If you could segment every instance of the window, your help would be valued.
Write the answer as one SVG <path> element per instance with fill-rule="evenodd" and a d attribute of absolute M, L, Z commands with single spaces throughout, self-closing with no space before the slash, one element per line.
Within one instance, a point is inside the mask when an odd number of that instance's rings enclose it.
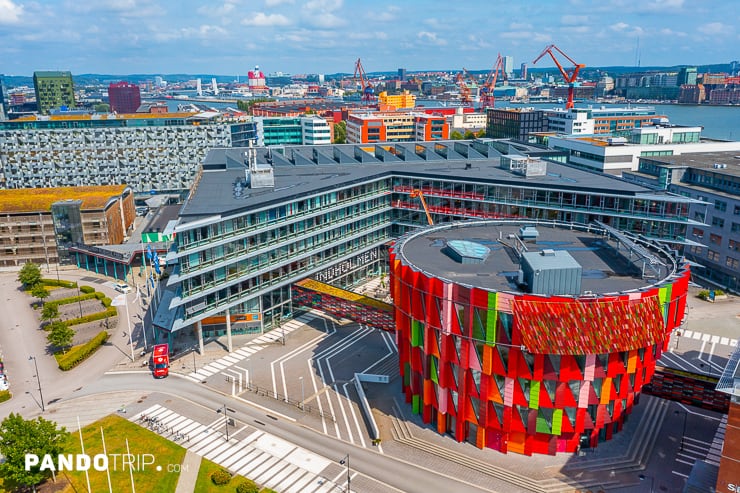
<path fill-rule="evenodd" d="M 704 247 L 700 246 L 691 246 L 689 250 L 691 254 L 701 254 L 701 249 Z"/>
<path fill-rule="evenodd" d="M 729 256 L 727 257 L 726 258 L 726 266 L 736 270 L 740 267 L 740 260 L 737 259 Z"/>
<path fill-rule="evenodd" d="M 737 233 L 740 232 L 740 223 L 737 223 L 733 222 L 731 228 L 731 232 Z"/>
<path fill-rule="evenodd" d="M 727 208 L 727 202 L 721 201 L 719 200 L 715 200 L 715 203 L 714 208 L 717 210 L 725 212 Z"/>
<path fill-rule="evenodd" d="M 740 205 L 736 205 L 734 208 L 734 215 L 740 215 Z"/>
<path fill-rule="evenodd" d="M 720 256 L 719 252 L 711 250 L 709 250 L 707 254 L 707 258 L 710 260 L 715 261 L 719 261 L 720 257 Z"/>
<path fill-rule="evenodd" d="M 722 235 L 710 234 L 710 242 L 714 244 L 720 245 L 722 241 Z"/>
<path fill-rule="evenodd" d="M 693 228 L 692 235 L 700 239 L 702 239 L 704 234 L 704 232 L 702 229 L 698 228 Z"/>
<path fill-rule="evenodd" d="M 733 239 L 729 240 L 729 244 L 728 246 L 730 250 L 736 251 L 740 250 L 740 242 L 735 240 L 731 240 Z"/>
<path fill-rule="evenodd" d="M 724 218 L 714 217 L 712 219 L 712 226 L 715 226 L 720 228 L 724 227 Z"/>

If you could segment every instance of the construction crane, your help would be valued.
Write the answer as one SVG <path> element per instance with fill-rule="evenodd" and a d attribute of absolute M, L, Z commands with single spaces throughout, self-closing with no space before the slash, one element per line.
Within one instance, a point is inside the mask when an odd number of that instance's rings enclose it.
<path fill-rule="evenodd" d="M 469 81 L 475 84 L 475 80 L 467 70 L 463 66 L 462 72 L 459 72 L 456 76 L 456 82 L 459 88 L 460 94 L 461 102 L 466 103 L 471 103 L 473 99 L 471 93 L 471 88 L 468 84 Z"/>
<path fill-rule="evenodd" d="M 488 75 L 484 83 L 480 88 L 481 100 L 481 105 L 482 109 L 494 107 L 495 100 L 494 91 L 497 81 L 499 72 L 501 73 L 503 78 L 505 79 L 506 75 L 504 71 L 504 63 L 503 58 L 499 53 L 491 71 Z"/>
<path fill-rule="evenodd" d="M 352 77 L 356 80 L 359 78 L 362 94 L 361 100 L 365 102 L 372 102 L 374 99 L 374 89 L 367 79 L 366 74 L 359 57 L 355 63 L 354 77 Z"/>
<path fill-rule="evenodd" d="M 433 220 L 429 211 L 423 192 L 419 189 L 413 189 L 410 194 L 410 198 L 419 198 L 426 215 L 429 225 L 434 225 Z"/>
<path fill-rule="evenodd" d="M 531 63 L 536 64 L 545 54 L 549 54 L 565 80 L 569 84 L 568 91 L 568 99 L 566 105 L 566 109 L 574 108 L 574 87 L 580 69 L 586 66 L 583 64 L 578 64 L 555 45 L 551 44 L 544 49 L 543 52 Z M 574 65 L 574 68 L 569 72 L 565 70 L 554 55 L 553 51 L 554 49 Z"/>

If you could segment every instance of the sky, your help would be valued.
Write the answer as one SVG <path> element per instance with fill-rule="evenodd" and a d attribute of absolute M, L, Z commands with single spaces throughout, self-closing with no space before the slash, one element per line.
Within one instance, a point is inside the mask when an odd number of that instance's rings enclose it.
<path fill-rule="evenodd" d="M 31 76 L 34 70 L 69 70 L 74 74 L 164 74 L 171 73 L 243 75 L 258 64 L 264 73 L 282 72 L 289 74 L 352 72 L 359 57 L 366 72 L 406 70 L 490 70 L 499 54 L 512 56 L 516 69 L 524 62 L 530 65 L 548 44 L 555 44 L 573 60 L 594 67 L 621 65 L 661 66 L 725 63 L 740 59 L 740 0 L 470 0 L 466 2 L 451 0 L 0 0 L 0 73 Z M 536 66 L 553 67 L 552 61 L 546 56 Z"/>

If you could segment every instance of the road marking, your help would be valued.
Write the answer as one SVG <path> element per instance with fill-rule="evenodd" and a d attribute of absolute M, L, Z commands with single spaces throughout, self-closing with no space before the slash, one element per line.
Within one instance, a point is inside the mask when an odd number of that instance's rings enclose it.
<path fill-rule="evenodd" d="M 727 337 L 721 337 L 720 342 L 721 345 L 728 345 L 729 343 L 729 338 Z"/>
<path fill-rule="evenodd" d="M 672 473 L 679 476 L 687 479 L 688 477 L 688 475 L 675 471 L 672 471 Z"/>

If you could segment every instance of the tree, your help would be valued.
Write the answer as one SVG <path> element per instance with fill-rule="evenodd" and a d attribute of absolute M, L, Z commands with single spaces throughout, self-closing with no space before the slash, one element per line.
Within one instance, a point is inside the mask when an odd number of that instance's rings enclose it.
<path fill-rule="evenodd" d="M 96 104 L 93 106 L 93 110 L 97 113 L 106 113 L 110 112 L 110 107 L 108 104 L 104 103 L 98 103 L 100 104 Z"/>
<path fill-rule="evenodd" d="M 49 331 L 47 337 L 47 341 L 54 346 L 62 348 L 63 353 L 67 347 L 71 345 L 75 334 L 75 331 L 62 321 L 55 321 L 50 323 L 48 327 Z"/>
<path fill-rule="evenodd" d="M 0 453 L 5 457 L 5 461 L 0 464 L 0 473 L 5 477 L 19 484 L 34 487 L 50 475 L 50 471 L 40 471 L 40 462 L 45 454 L 49 454 L 56 461 L 56 457 L 63 452 L 67 438 L 69 434 L 64 427 L 58 428 L 56 423 L 39 417 L 32 420 L 26 420 L 19 414 L 12 413 L 0 423 Z M 39 465 L 31 467 L 29 471 L 25 470 L 25 454 L 35 454 L 39 459 Z"/>
<path fill-rule="evenodd" d="M 466 131 L 463 138 L 466 140 L 471 140 L 475 138 L 475 134 L 470 130 L 466 130 Z"/>
<path fill-rule="evenodd" d="M 475 134 L 477 138 L 482 138 L 486 137 L 486 129 L 484 128 L 480 130 Z"/>
<path fill-rule="evenodd" d="M 453 140 L 462 140 L 463 138 L 463 134 L 456 130 L 453 130 L 450 134 L 450 139 Z"/>
<path fill-rule="evenodd" d="M 39 299 L 39 303 L 43 304 L 44 300 L 50 296 L 50 292 L 46 288 L 41 282 L 40 282 L 32 286 L 31 291 L 31 295 Z"/>
<path fill-rule="evenodd" d="M 32 262 L 26 262 L 19 272 L 17 280 L 22 283 L 25 287 L 29 288 L 34 286 L 40 283 L 42 278 L 40 269 L 38 265 Z"/>
<path fill-rule="evenodd" d="M 44 305 L 41 313 L 41 320 L 46 321 L 50 321 L 59 318 L 60 314 L 59 309 L 57 304 L 52 303 L 48 305 Z"/>
<path fill-rule="evenodd" d="M 343 120 L 338 123 L 334 124 L 334 144 L 342 144 L 346 143 L 346 121 Z"/>

